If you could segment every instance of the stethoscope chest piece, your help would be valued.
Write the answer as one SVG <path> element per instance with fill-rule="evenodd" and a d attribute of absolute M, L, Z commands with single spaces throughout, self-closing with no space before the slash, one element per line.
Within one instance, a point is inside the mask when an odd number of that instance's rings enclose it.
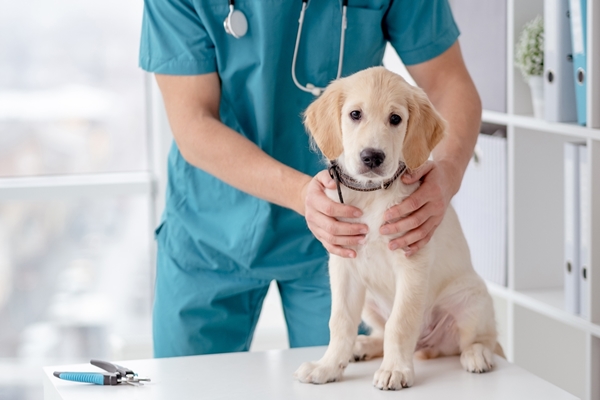
<path fill-rule="evenodd" d="M 296 76 L 296 64 L 306 9 L 308 5 L 308 0 L 302 0 L 302 6 L 299 19 L 299 24 L 293 56 L 291 69 L 291 73 L 294 84 L 301 90 L 312 94 L 317 97 L 323 92 L 324 88 L 315 85 L 311 83 L 303 85 L 299 82 Z M 242 37 L 247 33 L 248 27 L 248 22 L 243 12 L 235 9 L 235 0 L 228 0 L 230 12 L 224 21 L 224 28 L 227 33 L 238 39 Z M 348 0 L 342 0 L 342 11 L 340 41 L 340 48 L 338 62 L 338 67 L 336 79 L 341 77 L 343 65 L 345 38 L 345 33 L 347 26 L 347 10 Z"/>
<path fill-rule="evenodd" d="M 248 22 L 244 14 L 240 11 L 234 9 L 233 1 L 230 1 L 230 11 L 227 17 L 224 22 L 224 27 L 226 32 L 236 38 L 240 38 L 244 36 L 247 32 L 248 28 Z"/>

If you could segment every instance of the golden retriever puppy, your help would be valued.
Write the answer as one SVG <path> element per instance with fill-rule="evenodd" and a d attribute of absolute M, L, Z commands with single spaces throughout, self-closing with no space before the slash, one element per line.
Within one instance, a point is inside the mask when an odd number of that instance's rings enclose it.
<path fill-rule="evenodd" d="M 365 223 L 370 227 L 364 244 L 355 248 L 357 256 L 353 259 L 331 255 L 329 264 L 332 298 L 329 347 L 320 361 L 303 363 L 294 374 L 299 381 L 321 384 L 340 379 L 349 361 L 367 359 L 383 355 L 383 361 L 373 380 L 373 385 L 382 390 L 396 390 L 411 386 L 414 381 L 413 356 L 425 358 L 460 354 L 461 365 L 469 372 L 485 372 L 493 367 L 493 353 L 497 345 L 497 337 L 492 300 L 483 281 L 473 269 L 468 247 L 455 212 L 451 206 L 428 244 L 408 259 L 401 250 L 391 251 L 387 246 L 391 237 L 379 235 L 379 228 L 384 222 L 384 212 L 414 192 L 419 184 L 405 185 L 399 178 L 406 168 L 413 170 L 425 163 L 434 147 L 443 137 L 445 124 L 422 90 L 408 84 L 404 79 L 382 67 L 374 67 L 331 83 L 324 92 L 305 112 L 305 124 L 316 144 L 330 163 L 330 172 L 338 183 L 338 191 L 326 190 L 331 199 L 353 205 L 363 210 L 362 218 L 347 221 Z M 363 319 L 372 329 L 370 336 L 356 335 L 362 312 Z"/>

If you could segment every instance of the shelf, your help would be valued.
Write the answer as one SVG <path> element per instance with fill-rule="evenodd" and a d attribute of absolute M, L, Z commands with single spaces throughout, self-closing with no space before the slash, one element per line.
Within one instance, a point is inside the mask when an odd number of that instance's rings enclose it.
<path fill-rule="evenodd" d="M 587 92 L 587 127 L 574 123 L 557 123 L 533 117 L 533 107 L 530 88 L 515 67 L 515 56 L 518 39 L 526 23 L 539 15 L 558 17 L 564 22 L 564 13 L 556 14 L 559 1 L 534 0 L 528 1 L 492 1 L 488 7 L 506 5 L 506 34 L 497 33 L 506 43 L 496 45 L 496 51 L 505 55 L 506 77 L 506 103 L 502 105 L 508 112 L 491 111 L 492 106 L 482 112 L 482 122 L 506 127 L 507 141 L 507 243 L 509 287 L 486 283 L 496 302 L 498 330 L 505 340 L 507 356 L 516 363 L 584 400 L 600 400 L 600 285 L 600 245 L 600 218 L 600 141 L 600 54 L 598 43 L 592 39 L 600 37 L 600 8 L 597 0 L 587 0 L 587 61 L 586 70 Z M 564 279 L 562 266 L 565 240 L 564 146 L 565 142 L 586 142 L 588 159 L 593 163 L 586 168 L 591 182 L 587 196 L 592 217 L 590 246 L 587 252 L 590 271 L 589 294 L 590 317 L 583 318 L 567 311 L 564 295 Z M 493 45 L 491 41 L 479 41 L 464 51 L 477 52 L 480 48 Z M 490 70 L 482 62 L 484 74 Z M 491 74 L 498 80 L 504 77 Z"/>
<path fill-rule="evenodd" d="M 558 321 L 566 324 L 600 338 L 600 325 L 594 324 L 584 319 L 565 310 L 564 305 L 564 294 L 562 289 L 517 291 L 505 287 L 491 282 L 486 282 L 490 294 L 513 302 L 523 307 Z"/>
<path fill-rule="evenodd" d="M 537 118 L 530 116 L 508 114 L 487 110 L 482 111 L 482 122 L 504 125 L 511 125 L 517 127 L 530 129 L 545 132 L 549 132 L 581 138 L 588 138 L 600 140 L 600 129 L 587 128 L 573 123 L 553 123 Z"/>
<path fill-rule="evenodd" d="M 82 174 L 41 176 L 6 178 L 0 178 L 0 201 L 31 200 L 78 197 L 93 197 L 107 195 L 113 196 L 126 195 L 139 195 L 152 193 L 155 184 L 152 174 L 148 172 L 124 172 L 122 173 Z"/>

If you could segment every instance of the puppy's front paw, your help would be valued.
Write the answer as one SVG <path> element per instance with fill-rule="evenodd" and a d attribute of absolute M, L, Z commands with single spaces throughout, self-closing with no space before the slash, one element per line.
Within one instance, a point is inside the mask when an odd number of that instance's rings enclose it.
<path fill-rule="evenodd" d="M 382 390 L 398 390 L 412 386 L 414 382 L 414 372 L 412 368 L 404 367 L 406 368 L 399 368 L 387 369 L 382 366 L 375 374 L 373 382 L 374 386 Z"/>
<path fill-rule="evenodd" d="M 461 355 L 461 364 L 468 372 L 481 373 L 491 370 L 493 366 L 493 356 L 491 350 L 478 343 L 474 343 L 466 348 Z"/>
<path fill-rule="evenodd" d="M 319 362 L 305 362 L 298 368 L 294 374 L 295 378 L 304 383 L 322 384 L 339 380 L 341 377 L 346 365 L 326 365 Z"/>

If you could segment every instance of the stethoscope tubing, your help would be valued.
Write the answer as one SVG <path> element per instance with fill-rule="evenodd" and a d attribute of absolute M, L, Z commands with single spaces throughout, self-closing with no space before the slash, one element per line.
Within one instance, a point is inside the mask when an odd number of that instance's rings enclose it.
<path fill-rule="evenodd" d="M 309 0 L 302 0 L 302 6 L 299 19 L 299 23 L 294 50 L 291 71 L 292 78 L 294 83 L 300 90 L 319 96 L 325 88 L 315 86 L 310 83 L 303 85 L 299 82 L 296 76 L 296 67 L 303 26 L 305 15 Z M 226 32 L 236 38 L 240 38 L 246 34 L 247 28 L 247 19 L 243 13 L 235 9 L 235 0 L 228 0 L 230 12 L 224 22 L 224 27 Z M 340 47 L 337 72 L 335 79 L 339 79 L 342 75 L 345 40 L 345 33 L 347 26 L 347 6 L 348 0 L 342 0 L 342 16 L 340 40 Z"/>
<path fill-rule="evenodd" d="M 300 90 L 310 93 L 316 96 L 320 95 L 325 88 L 315 86 L 309 83 L 304 86 L 298 80 L 295 72 L 299 46 L 302 32 L 306 8 L 307 8 L 308 0 L 302 0 L 302 7 L 299 19 L 299 24 L 293 56 L 291 71 L 293 82 Z M 341 26 L 340 49 L 336 79 L 340 79 L 343 66 L 343 60 L 345 40 L 345 31 L 347 27 L 347 0 L 343 0 L 342 5 L 342 21 Z"/>

